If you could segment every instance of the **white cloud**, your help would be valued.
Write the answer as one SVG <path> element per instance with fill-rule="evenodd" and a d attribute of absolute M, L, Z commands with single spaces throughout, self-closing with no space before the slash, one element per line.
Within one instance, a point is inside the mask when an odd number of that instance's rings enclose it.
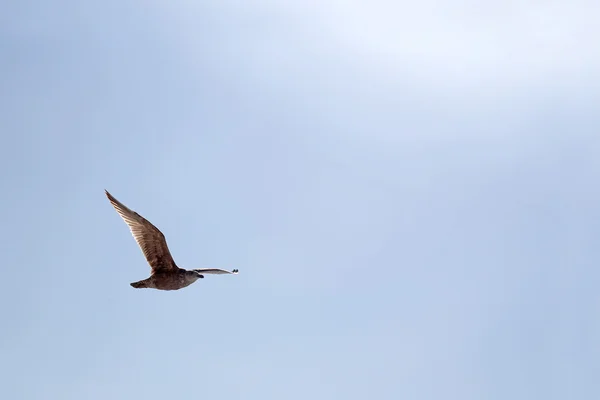
<path fill-rule="evenodd" d="M 410 66 L 416 74 L 429 79 L 439 77 L 440 81 L 453 80 L 477 83 L 492 79 L 505 83 L 546 79 L 556 75 L 587 73 L 598 67 L 599 54 L 594 51 L 599 31 L 597 27 L 598 5 L 586 5 L 581 2 L 544 3 L 540 4 L 513 2 L 502 5 L 480 7 L 476 3 L 460 2 L 445 3 L 429 2 L 404 2 L 394 6 L 356 3 L 352 6 L 336 1 L 336 8 L 329 19 L 332 30 L 346 46 L 394 66 Z"/>
<path fill-rule="evenodd" d="M 435 87 L 450 87 L 471 88 L 527 86 L 539 87 L 551 83 L 560 87 L 580 85 L 600 70 L 600 54 L 597 50 L 596 38 L 600 36 L 600 5 L 596 2 L 581 0 L 567 1 L 481 3 L 472 1 L 361 1 L 343 0 L 288 2 L 265 0 L 251 3 L 230 2 L 218 11 L 236 16 L 236 21 L 251 21 L 255 24 L 239 24 L 239 37 L 230 40 L 243 41 L 250 54 L 254 51 L 264 55 L 264 48 L 298 35 L 303 35 L 307 40 L 287 41 L 285 45 L 327 47 L 334 53 L 344 53 L 350 62 L 374 68 L 389 79 L 416 80 Z M 185 18 L 200 12 L 194 2 L 171 2 L 168 7 Z M 261 35 L 261 40 L 251 41 L 253 30 Z"/>

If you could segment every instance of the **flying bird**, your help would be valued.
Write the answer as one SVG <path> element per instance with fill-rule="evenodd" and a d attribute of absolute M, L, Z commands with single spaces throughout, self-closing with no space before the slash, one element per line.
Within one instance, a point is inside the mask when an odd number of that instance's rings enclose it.
<path fill-rule="evenodd" d="M 165 237 L 161 231 L 143 217 L 125 206 L 105 190 L 106 195 L 115 209 L 129 227 L 132 234 L 143 253 L 151 268 L 151 274 L 149 278 L 129 284 L 135 288 L 151 288 L 161 290 L 178 290 L 190 285 L 199 279 L 204 278 L 204 274 L 238 274 L 237 268 L 231 271 L 211 268 L 186 270 L 178 267 L 174 261 L 168 248 Z"/>

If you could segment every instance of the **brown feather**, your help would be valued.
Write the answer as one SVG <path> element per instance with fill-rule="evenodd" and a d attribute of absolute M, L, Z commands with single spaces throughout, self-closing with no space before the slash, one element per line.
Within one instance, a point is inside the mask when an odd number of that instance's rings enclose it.
<path fill-rule="evenodd" d="M 115 209 L 129 227 L 132 234 L 142 251 L 154 274 L 159 271 L 175 271 L 179 269 L 175 263 L 168 248 L 164 234 L 150 222 L 136 212 L 131 210 L 116 199 L 109 192 L 105 190 L 106 195 Z"/>

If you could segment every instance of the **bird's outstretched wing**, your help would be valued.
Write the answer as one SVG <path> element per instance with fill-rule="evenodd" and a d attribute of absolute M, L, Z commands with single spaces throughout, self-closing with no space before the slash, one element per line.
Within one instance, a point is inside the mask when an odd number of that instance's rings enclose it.
<path fill-rule="evenodd" d="M 171 255 L 167 245 L 165 237 L 162 232 L 151 223 L 136 212 L 130 209 L 121 203 L 108 192 L 105 190 L 106 195 L 113 206 L 129 227 L 132 234 L 142 251 L 152 270 L 153 274 L 159 270 L 174 270 L 178 269 Z"/>
<path fill-rule="evenodd" d="M 237 274 L 238 272 L 237 268 L 231 271 L 220 269 L 208 268 L 206 269 L 194 269 L 193 271 L 197 272 L 201 274 Z"/>

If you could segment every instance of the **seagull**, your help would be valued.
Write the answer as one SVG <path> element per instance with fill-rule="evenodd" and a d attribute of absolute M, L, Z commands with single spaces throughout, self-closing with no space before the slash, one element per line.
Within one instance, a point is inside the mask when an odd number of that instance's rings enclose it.
<path fill-rule="evenodd" d="M 237 268 L 231 271 L 211 268 L 186 270 L 178 267 L 174 261 L 168 248 L 165 237 L 162 232 L 142 216 L 128 208 L 111 195 L 106 189 L 106 195 L 112 205 L 128 226 L 151 268 L 151 277 L 140 281 L 129 284 L 135 288 L 149 288 L 161 290 L 178 290 L 190 285 L 199 279 L 204 278 L 204 274 L 238 274 Z"/>

